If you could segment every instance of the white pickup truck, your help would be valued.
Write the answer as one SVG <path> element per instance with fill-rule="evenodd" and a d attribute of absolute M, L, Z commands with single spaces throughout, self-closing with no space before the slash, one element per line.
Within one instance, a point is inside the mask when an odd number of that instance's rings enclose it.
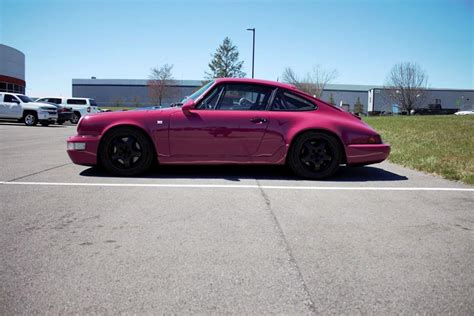
<path fill-rule="evenodd" d="M 28 126 L 34 126 L 39 122 L 42 126 L 47 126 L 57 120 L 58 116 L 56 107 L 47 103 L 35 102 L 25 95 L 12 93 L 0 92 L 0 119 L 15 119 L 23 122 Z"/>

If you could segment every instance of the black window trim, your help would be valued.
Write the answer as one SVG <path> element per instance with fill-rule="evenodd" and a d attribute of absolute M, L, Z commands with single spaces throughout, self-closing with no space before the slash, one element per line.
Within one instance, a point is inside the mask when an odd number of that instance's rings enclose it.
<path fill-rule="evenodd" d="M 266 105 L 264 109 L 258 111 L 268 111 L 269 108 L 271 108 L 272 103 L 278 89 L 278 88 L 273 86 L 267 85 L 263 85 L 254 83 L 238 82 L 227 82 L 223 83 L 219 83 L 207 94 L 205 95 L 195 107 L 195 110 L 208 110 L 199 108 L 204 100 L 211 94 L 213 90 L 221 88 L 220 94 L 216 104 L 216 108 L 210 111 L 230 111 L 228 110 L 220 110 L 221 103 L 222 99 L 226 92 L 229 85 L 236 85 L 249 86 L 263 87 L 271 89 L 272 91 Z M 254 110 L 232 110 L 235 111 L 256 111 Z"/>

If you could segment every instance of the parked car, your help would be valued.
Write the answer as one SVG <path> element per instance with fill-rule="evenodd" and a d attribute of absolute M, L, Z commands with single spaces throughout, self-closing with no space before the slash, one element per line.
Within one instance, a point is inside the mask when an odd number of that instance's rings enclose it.
<path fill-rule="evenodd" d="M 463 111 L 459 111 L 453 114 L 457 115 L 474 115 L 474 110 L 461 110 Z"/>
<path fill-rule="evenodd" d="M 65 106 L 61 105 L 61 99 L 59 98 L 42 98 L 40 99 L 36 99 L 40 102 L 42 102 L 50 104 L 56 107 L 58 112 L 58 118 L 56 122 L 56 123 L 61 125 L 62 124 L 67 121 L 71 121 L 73 118 L 73 111 L 72 107 L 68 106 Z"/>
<path fill-rule="evenodd" d="M 44 97 L 37 100 L 40 102 L 49 102 L 54 103 L 60 105 L 64 107 L 68 107 L 72 108 L 73 114 L 70 120 L 71 124 L 72 123 L 76 125 L 81 117 L 91 113 L 96 113 L 100 112 L 98 108 L 97 104 L 94 99 L 88 98 L 63 97 Z"/>
<path fill-rule="evenodd" d="M 299 176 L 312 179 L 320 179 L 330 176 L 336 172 L 341 164 L 353 165 L 363 165 L 381 162 L 389 156 L 390 146 L 383 143 L 379 134 L 359 118 L 336 107 L 296 89 L 293 85 L 269 81 L 249 79 L 224 78 L 210 82 L 181 102 L 181 106 L 152 110 L 103 113 L 85 116 L 77 126 L 77 135 L 67 139 L 67 152 L 74 163 L 89 166 L 100 165 L 112 174 L 120 176 L 132 176 L 145 172 L 157 161 L 162 164 L 286 164 Z"/>
<path fill-rule="evenodd" d="M 430 104 L 425 108 L 419 108 L 411 110 L 411 114 L 414 115 L 446 115 L 453 114 L 458 111 L 458 109 L 450 108 L 444 108 L 439 104 Z"/>
<path fill-rule="evenodd" d="M 58 116 L 56 107 L 46 103 L 36 102 L 26 96 L 21 94 L 5 93 L 0 93 L 0 119 L 14 119 L 25 123 L 25 125 L 30 126 L 36 125 L 39 122 L 44 126 L 54 123 Z"/>

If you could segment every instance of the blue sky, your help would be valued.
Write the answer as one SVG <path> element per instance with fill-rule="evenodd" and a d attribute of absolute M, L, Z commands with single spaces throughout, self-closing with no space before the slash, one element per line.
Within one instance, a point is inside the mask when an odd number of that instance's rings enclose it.
<path fill-rule="evenodd" d="M 26 56 L 27 93 L 33 96 L 54 95 L 71 95 L 71 78 L 85 78 L 140 79 L 148 77 L 151 67 L 167 63 L 174 64 L 174 78 L 179 79 L 202 79 L 212 54 L 226 35 L 238 46 L 248 77 L 251 72 L 252 37 L 246 28 L 256 27 L 256 49 L 255 74 L 257 78 L 276 80 L 288 65 L 301 75 L 316 64 L 331 69 L 337 69 L 339 76 L 333 83 L 382 85 L 393 64 L 405 61 L 417 62 L 429 74 L 429 86 L 449 88 L 474 88 L 474 0 L 393 1 L 389 0 L 337 1 L 158 1 L 102 0 L 94 1 L 0 0 L 0 42 L 23 51 Z"/>

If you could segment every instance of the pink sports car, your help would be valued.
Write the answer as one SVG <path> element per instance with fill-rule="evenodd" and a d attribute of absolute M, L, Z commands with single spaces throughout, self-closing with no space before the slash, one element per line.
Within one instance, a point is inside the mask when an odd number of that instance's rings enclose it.
<path fill-rule="evenodd" d="M 154 163 L 167 164 L 263 164 L 288 165 L 298 176 L 311 179 L 320 179 L 333 175 L 342 164 L 351 165 L 365 165 L 383 161 L 389 156 L 390 146 L 383 143 L 379 134 L 358 118 L 351 114 L 298 90 L 294 86 L 270 81 L 247 79 L 224 78 L 212 81 L 182 101 L 179 106 L 161 109 L 114 112 L 87 115 L 78 123 L 77 135 L 67 139 L 67 152 L 74 163 L 82 165 L 100 165 L 113 175 L 131 176 L 146 172 Z"/>

